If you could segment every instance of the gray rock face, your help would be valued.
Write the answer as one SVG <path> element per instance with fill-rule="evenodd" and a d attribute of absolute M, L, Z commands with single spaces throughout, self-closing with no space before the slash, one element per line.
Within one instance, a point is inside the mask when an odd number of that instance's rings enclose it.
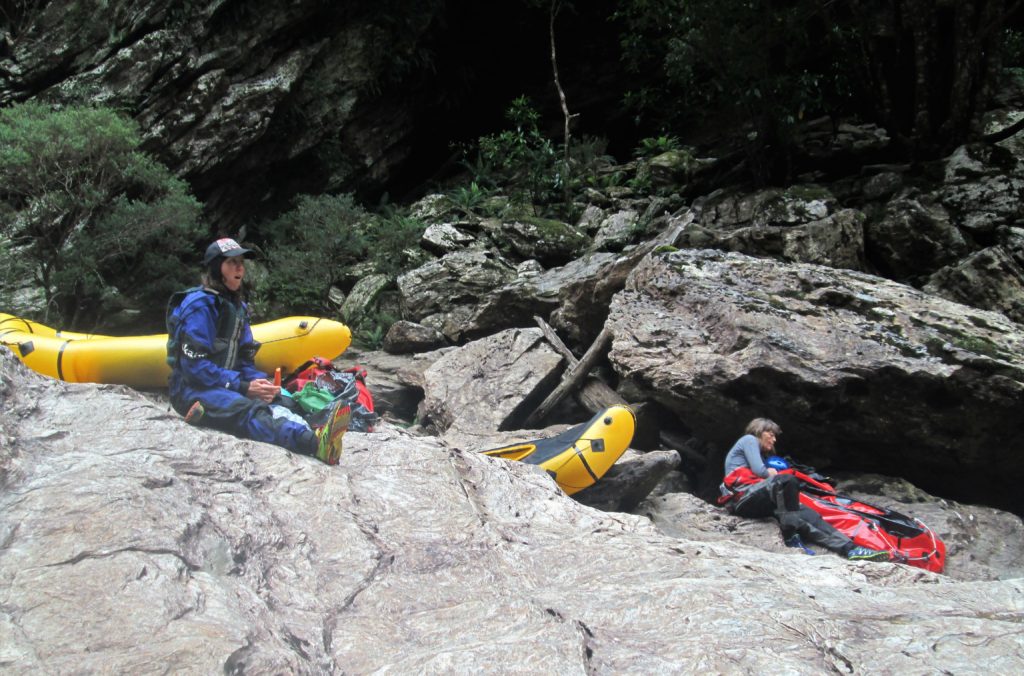
<path fill-rule="evenodd" d="M 403 6 L 403 22 L 388 24 L 376 18 L 369 5 L 311 0 L 285 4 L 269 2 L 230 3 L 219 0 L 170 4 L 145 0 L 111 0 L 97 10 L 95 4 L 71 2 L 21 3 L 10 12 L 24 17 L 5 32 L 8 50 L 0 55 L 0 103 L 5 104 L 31 97 L 61 103 L 94 101 L 132 112 L 146 137 L 146 149 L 188 181 L 225 228 L 245 222 L 247 211 L 268 203 L 287 204 L 298 184 L 305 193 L 351 188 L 386 176 L 408 156 L 418 96 L 389 71 L 396 50 L 414 53 L 437 7 L 427 4 Z M 401 91 L 401 104 L 394 99 L 394 91 Z"/>
<path fill-rule="evenodd" d="M 686 527 L 678 536 L 663 535 L 644 517 L 596 512 L 563 496 L 546 475 L 528 466 L 457 451 L 387 426 L 372 434 L 348 434 L 342 462 L 334 468 L 274 447 L 185 426 L 177 415 L 124 387 L 60 384 L 26 372 L 6 350 L 0 350 L 0 459 L 3 469 L 0 499 L 0 634 L 4 668 L 13 672 L 136 672 L 159 668 L 192 672 L 306 673 L 443 672 L 506 671 L 574 673 L 755 672 L 971 672 L 981 664 L 1000 673 L 1020 673 L 1024 662 L 1018 627 L 1024 608 L 1024 585 L 1020 580 L 962 583 L 902 566 L 768 552 Z"/>
<path fill-rule="evenodd" d="M 1000 246 L 983 249 L 965 258 L 955 265 L 941 269 L 931 276 L 924 290 L 960 303 L 1001 312 L 1018 323 L 1024 323 L 1024 272 L 1016 261 Z"/>
<path fill-rule="evenodd" d="M 403 354 L 429 351 L 443 346 L 446 342 L 444 336 L 437 330 L 404 320 L 393 323 L 384 339 L 383 346 L 384 350 L 392 354 Z"/>
<path fill-rule="evenodd" d="M 425 372 L 424 402 L 420 406 L 420 417 L 440 432 L 451 428 L 465 432 L 484 432 L 517 428 L 520 423 L 553 387 L 563 360 L 544 340 L 540 329 L 511 329 L 474 342 L 445 354 Z"/>
<path fill-rule="evenodd" d="M 1024 447 L 1024 429 L 1018 423 L 1024 413 L 1024 330 L 1000 314 L 973 309 L 865 274 L 807 265 L 793 265 L 713 251 L 680 251 L 652 254 L 633 271 L 623 292 L 614 297 L 608 323 L 615 337 L 609 359 L 622 379 L 620 390 L 628 400 L 651 399 L 667 407 L 687 427 L 725 452 L 752 417 L 770 416 L 792 433 L 783 435 L 780 447 L 816 467 L 835 466 L 901 476 L 934 493 L 1020 508 L 1019 482 L 1024 478 L 1024 466 L 1015 450 Z M 709 462 L 704 489 L 718 485 L 721 457 Z"/>
<path fill-rule="evenodd" d="M 814 185 L 784 191 L 775 189 L 749 194 L 716 193 L 696 202 L 694 209 L 672 219 L 670 223 L 679 231 L 672 244 L 681 248 L 716 248 L 754 255 L 775 257 L 792 262 L 804 262 L 858 270 L 864 270 L 864 215 L 856 210 L 836 208 L 836 199 L 828 190 Z"/>

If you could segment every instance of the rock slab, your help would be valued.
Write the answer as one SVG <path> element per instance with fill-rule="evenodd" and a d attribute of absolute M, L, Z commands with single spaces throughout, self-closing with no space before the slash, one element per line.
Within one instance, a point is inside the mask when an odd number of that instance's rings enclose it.
<path fill-rule="evenodd" d="M 662 535 L 645 517 L 597 512 L 562 495 L 546 475 L 524 465 L 452 450 L 385 425 L 381 432 L 348 435 L 341 463 L 333 468 L 273 447 L 187 426 L 164 406 L 123 387 L 57 383 L 28 372 L 4 349 L 0 353 L 0 664 L 7 673 L 187 671 L 272 673 L 465 672 L 648 673 L 685 672 L 971 672 L 980 664 L 1000 674 L 1024 671 L 1024 580 L 962 583 L 907 567 L 765 552 L 745 545 Z"/>

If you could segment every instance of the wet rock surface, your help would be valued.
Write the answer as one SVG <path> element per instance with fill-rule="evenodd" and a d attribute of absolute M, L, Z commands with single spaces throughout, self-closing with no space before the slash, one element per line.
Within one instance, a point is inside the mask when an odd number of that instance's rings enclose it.
<path fill-rule="evenodd" d="M 681 498 L 690 514 L 675 517 L 672 535 L 642 516 L 598 512 L 563 496 L 537 468 L 450 449 L 430 437 L 414 437 L 385 423 L 378 433 L 348 435 L 340 465 L 333 467 L 269 446 L 187 426 L 164 406 L 125 387 L 63 384 L 29 373 L 5 350 L 0 355 L 2 461 L 0 653 L 5 668 L 15 671 L 133 671 L 161 667 L 191 671 L 326 672 L 493 670 L 611 673 L 669 671 L 972 671 L 980 664 L 1010 674 L 1024 667 L 1019 627 L 1024 607 L 1022 580 L 962 582 L 894 564 L 849 563 L 827 554 L 814 557 L 750 546 L 762 522 L 738 521 L 732 531 L 707 525 L 731 520 L 691 497 Z"/>

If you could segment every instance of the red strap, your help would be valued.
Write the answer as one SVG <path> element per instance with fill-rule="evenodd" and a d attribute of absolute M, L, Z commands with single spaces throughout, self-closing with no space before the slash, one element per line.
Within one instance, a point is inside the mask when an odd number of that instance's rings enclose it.
<path fill-rule="evenodd" d="M 343 370 L 344 373 L 352 373 L 358 380 L 365 381 L 367 374 L 367 370 L 360 365 L 356 365 Z"/>

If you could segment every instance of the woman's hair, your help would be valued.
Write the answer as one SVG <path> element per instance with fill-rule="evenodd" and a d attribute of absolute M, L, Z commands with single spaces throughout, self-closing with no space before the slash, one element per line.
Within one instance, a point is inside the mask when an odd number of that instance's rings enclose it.
<path fill-rule="evenodd" d="M 767 431 L 773 432 L 776 436 L 780 435 L 782 431 L 779 425 L 773 421 L 767 418 L 755 418 L 749 422 L 744 433 L 758 437 L 763 433 Z"/>

